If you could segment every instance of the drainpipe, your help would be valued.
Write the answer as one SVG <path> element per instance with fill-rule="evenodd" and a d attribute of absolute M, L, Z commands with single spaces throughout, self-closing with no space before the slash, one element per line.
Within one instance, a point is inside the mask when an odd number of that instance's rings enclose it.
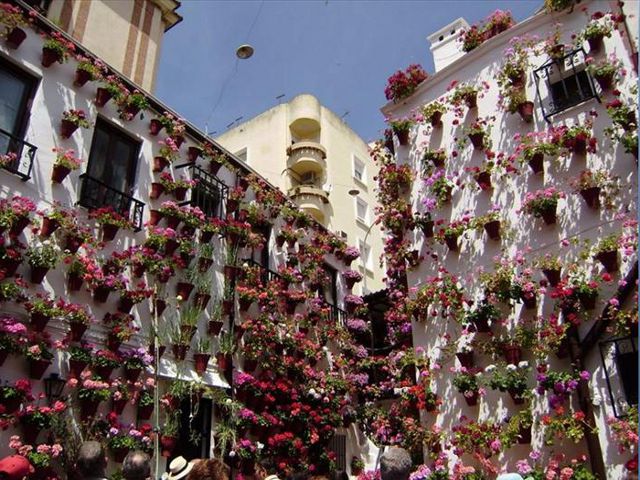
<path fill-rule="evenodd" d="M 589 452 L 589 456 L 592 472 L 599 478 L 607 478 L 599 436 L 595 430 L 596 426 L 594 406 L 592 402 L 588 381 L 580 380 L 577 391 L 580 407 L 585 415 L 585 438 Z M 568 331 L 569 345 L 569 351 L 572 363 L 577 370 L 584 370 L 583 362 L 587 354 L 604 332 L 610 321 L 610 310 L 608 305 L 581 342 L 577 328 L 572 326 Z M 638 264 L 636 260 L 625 278 L 625 284 L 620 286 L 612 298 L 616 298 L 622 304 L 635 289 L 638 278 Z"/>

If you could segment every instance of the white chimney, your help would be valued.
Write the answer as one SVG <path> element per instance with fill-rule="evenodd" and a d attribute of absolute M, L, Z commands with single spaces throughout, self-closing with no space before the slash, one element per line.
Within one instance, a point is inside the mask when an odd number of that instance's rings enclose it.
<path fill-rule="evenodd" d="M 469 25 L 464 18 L 460 17 L 446 26 L 426 37 L 431 44 L 430 50 L 432 51 L 436 73 L 465 54 L 462 50 L 462 45 L 458 40 L 462 31 L 469 28 Z"/>

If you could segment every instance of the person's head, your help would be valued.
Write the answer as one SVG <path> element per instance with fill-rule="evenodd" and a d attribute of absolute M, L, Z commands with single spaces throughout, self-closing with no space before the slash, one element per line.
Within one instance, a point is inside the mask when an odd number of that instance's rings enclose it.
<path fill-rule="evenodd" d="M 380 460 L 380 472 L 382 480 L 408 480 L 412 467 L 412 461 L 408 452 L 401 448 L 393 447 L 384 452 Z"/>
<path fill-rule="evenodd" d="M 104 449 L 101 443 L 96 441 L 85 441 L 80 447 L 77 457 L 76 464 L 76 468 L 79 474 L 84 477 L 103 477 L 107 462 Z"/>
<path fill-rule="evenodd" d="M 34 472 L 34 468 L 26 458 L 20 455 L 11 455 L 0 460 L 0 479 L 5 480 L 21 480 L 28 476 Z"/>
<path fill-rule="evenodd" d="M 185 480 L 229 480 L 229 469 L 221 460 L 211 458 L 213 459 L 204 459 L 194 464 L 191 470 Z"/>
<path fill-rule="evenodd" d="M 122 465 L 122 475 L 127 480 L 145 480 L 149 478 L 151 473 L 150 463 L 150 459 L 149 455 L 142 451 L 137 450 L 135 451 L 130 451 L 125 458 Z"/>

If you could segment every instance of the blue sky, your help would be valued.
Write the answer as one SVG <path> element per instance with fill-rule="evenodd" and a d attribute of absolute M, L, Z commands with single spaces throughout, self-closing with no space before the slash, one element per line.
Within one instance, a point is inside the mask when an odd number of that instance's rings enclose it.
<path fill-rule="evenodd" d="M 427 36 L 462 15 L 471 24 L 483 19 L 497 8 L 511 10 L 518 22 L 532 15 L 542 5 L 542 0 L 495 1 L 486 0 L 412 1 L 339 1 L 335 0 L 301 1 L 233 1 L 183 0 L 179 11 L 185 19 L 165 35 L 161 54 L 156 94 L 176 111 L 203 130 L 208 122 L 208 131 L 221 133 L 237 118 L 249 119 L 278 104 L 276 97 L 284 94 L 286 101 L 301 93 L 310 93 L 318 97 L 321 102 L 340 116 L 348 112 L 344 119 L 366 142 L 378 138 L 385 125 L 379 109 L 385 102 L 384 89 L 388 76 L 412 63 L 420 63 L 429 72 L 434 72 Z M 235 49 L 244 42 L 255 46 L 255 55 L 247 60 L 236 60 Z"/>

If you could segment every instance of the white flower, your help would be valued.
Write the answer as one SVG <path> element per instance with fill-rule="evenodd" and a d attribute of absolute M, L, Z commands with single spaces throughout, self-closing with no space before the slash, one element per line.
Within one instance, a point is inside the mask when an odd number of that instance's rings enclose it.
<path fill-rule="evenodd" d="M 177 301 L 180 302 L 184 299 L 183 298 L 181 295 L 178 295 L 176 298 Z"/>
<path fill-rule="evenodd" d="M 264 448 L 264 444 L 260 442 L 256 442 L 256 446 L 257 450 L 262 450 Z"/>
<path fill-rule="evenodd" d="M 518 367 L 521 368 L 527 368 L 529 365 L 527 361 L 521 361 L 520 363 L 519 361 Z"/>
<path fill-rule="evenodd" d="M 232 400 L 231 398 L 227 398 L 225 401 L 225 402 L 227 405 L 231 405 L 232 404 Z"/>
<path fill-rule="evenodd" d="M 496 366 L 492 364 L 491 364 L 486 367 L 485 368 L 485 372 L 488 373 L 489 373 L 495 370 L 496 368 Z"/>
<path fill-rule="evenodd" d="M 324 352 L 328 352 L 329 350 L 330 349 L 326 346 L 323 346 L 322 349 Z"/>
<path fill-rule="evenodd" d="M 43 247 L 44 246 L 48 246 L 51 245 L 51 242 L 48 240 L 46 240 L 42 242 Z"/>
<path fill-rule="evenodd" d="M 311 388 L 308 393 L 310 394 L 308 395 L 314 396 L 316 394 L 316 390 L 312 388 Z"/>
<path fill-rule="evenodd" d="M 508 369 L 506 370 L 515 371 L 517 368 L 517 366 L 513 364 L 508 364 L 506 368 Z"/>
<path fill-rule="evenodd" d="M 235 457 L 236 453 L 235 451 L 231 450 L 228 455 L 231 457 Z"/>

